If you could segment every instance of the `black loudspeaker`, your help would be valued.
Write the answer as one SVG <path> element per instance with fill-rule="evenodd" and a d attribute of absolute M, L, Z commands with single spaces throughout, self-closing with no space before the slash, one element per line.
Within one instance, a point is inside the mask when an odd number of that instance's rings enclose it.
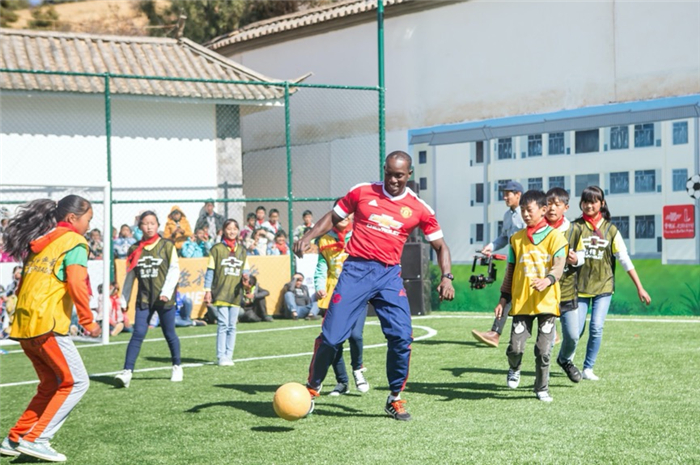
<path fill-rule="evenodd" d="M 430 292 L 431 292 L 429 280 L 415 279 L 404 279 L 403 284 L 408 298 L 411 315 L 425 315 L 431 313 Z M 368 316 L 376 316 L 376 313 L 372 304 L 368 302 Z"/>
<path fill-rule="evenodd" d="M 401 259 L 401 275 L 404 280 L 411 279 L 429 279 L 429 245 L 421 242 L 415 242 L 413 243 L 405 243 Z"/>
<path fill-rule="evenodd" d="M 413 315 L 423 315 L 431 313 L 430 294 L 430 281 L 427 279 L 404 279 L 404 286 L 408 297 L 411 313 Z"/>
<path fill-rule="evenodd" d="M 429 255 L 429 244 L 425 244 L 421 242 L 405 243 L 401 260 L 401 275 L 408 299 L 412 315 L 423 315 L 431 312 L 430 296 Z M 374 309 L 370 303 L 367 315 L 376 316 Z"/>

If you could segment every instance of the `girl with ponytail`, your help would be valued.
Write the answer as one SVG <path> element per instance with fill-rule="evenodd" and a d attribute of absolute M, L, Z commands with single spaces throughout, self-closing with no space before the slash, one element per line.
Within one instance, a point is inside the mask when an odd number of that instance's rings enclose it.
<path fill-rule="evenodd" d="M 22 261 L 22 277 L 16 292 L 17 300 L 14 320 L 9 337 L 18 341 L 35 368 L 40 381 L 36 394 L 25 411 L 0 444 L 0 454 L 11 456 L 23 454 L 50 461 L 65 461 L 66 457 L 53 449 L 49 443 L 88 388 L 89 378 L 79 354 L 68 334 L 73 306 L 75 305 L 80 323 L 93 338 L 101 335 L 101 328 L 94 320 L 89 304 L 89 291 L 87 270 L 88 246 L 85 237 L 93 214 L 90 202 L 76 195 L 70 195 L 57 202 L 47 199 L 41 199 L 19 207 L 18 212 L 9 222 L 3 236 L 7 253 Z"/>
<path fill-rule="evenodd" d="M 648 306 L 652 300 L 643 287 L 628 253 L 622 235 L 611 222 L 611 215 L 602 189 L 597 186 L 589 186 L 584 189 L 581 195 L 580 207 L 583 214 L 575 223 L 581 228 L 581 241 L 585 250 L 585 261 L 580 270 L 578 277 L 578 309 L 580 335 L 584 333 L 587 314 L 590 308 L 591 317 L 589 327 L 589 336 L 582 374 L 583 379 L 596 381 L 600 378 L 594 374 L 593 369 L 602 341 L 603 327 L 608 311 L 615 286 L 615 265 L 618 261 L 627 273 L 637 288 L 639 300 Z"/>

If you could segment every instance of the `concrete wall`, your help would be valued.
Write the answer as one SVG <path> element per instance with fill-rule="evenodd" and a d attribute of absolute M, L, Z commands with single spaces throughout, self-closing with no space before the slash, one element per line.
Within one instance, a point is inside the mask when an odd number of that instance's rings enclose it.
<path fill-rule="evenodd" d="M 591 2 L 508 2 L 476 0 L 427 9 L 399 16 L 394 13 L 402 7 L 388 7 L 385 22 L 386 105 L 386 150 L 408 150 L 407 130 L 456 122 L 485 120 L 498 117 L 556 111 L 604 104 L 700 93 L 700 1 L 672 2 L 623 2 L 614 0 Z M 467 207 L 469 222 L 455 213 L 463 214 L 472 194 L 467 185 L 488 181 L 488 195 L 495 196 L 493 179 L 512 178 L 515 169 L 520 180 L 544 173 L 567 173 L 573 188 L 576 173 L 589 172 L 607 173 L 633 165 L 661 170 L 663 185 L 669 184 L 670 170 L 688 165 L 689 173 L 694 172 L 693 159 L 668 147 L 623 156 L 610 167 L 604 165 L 606 153 L 581 157 L 543 158 L 528 164 L 520 161 L 496 162 L 486 170 L 468 167 L 470 147 L 410 147 L 414 155 L 424 148 L 436 160 L 418 168 L 416 176 L 429 179 L 428 191 L 420 194 L 435 206 L 458 261 L 467 260 L 471 248 L 450 238 L 471 235 L 475 220 L 484 223 L 486 240 L 495 233 L 496 223 L 503 213 L 502 203 L 492 200 L 483 208 Z M 333 31 L 302 37 L 281 34 L 281 42 L 237 53 L 234 46 L 221 52 L 263 74 L 293 78 L 310 71 L 314 73 L 306 82 L 314 83 L 374 86 L 377 82 L 376 23 L 372 21 L 347 27 L 340 25 Z M 653 208 L 660 215 L 662 205 L 675 200 L 676 192 L 668 196 L 650 195 L 650 200 L 612 197 L 613 207 L 632 216 Z M 358 137 L 351 122 L 358 119 L 355 109 L 345 131 L 333 121 L 334 134 L 349 141 Z M 636 254 L 656 254 L 655 240 L 642 240 L 630 246 Z M 367 105 L 368 114 L 377 110 Z M 661 234 L 660 218 L 656 230 Z"/>
<path fill-rule="evenodd" d="M 217 144 L 214 104 L 177 103 L 170 101 L 149 101 L 115 97 L 112 102 L 112 138 L 111 142 L 113 197 L 121 200 L 211 198 L 217 197 L 216 186 L 221 178 L 217 161 Z M 107 178 L 104 97 L 34 94 L 3 94 L 0 100 L 2 107 L 2 127 L 0 135 L 0 184 L 42 184 L 48 186 L 59 184 L 92 185 L 105 183 Z M 172 203 L 159 204 L 146 202 L 136 205 L 124 204 L 113 207 L 113 225 L 132 224 L 136 212 L 147 208 L 155 209 L 163 225 Z M 231 181 L 240 180 L 240 139 L 237 143 L 229 138 L 219 142 L 219 153 L 225 146 L 229 164 L 238 164 L 238 172 L 233 171 Z M 182 203 L 181 207 L 194 225 L 202 205 Z M 34 193 L 36 197 L 61 196 L 67 193 L 46 191 Z M 4 194 L 3 200 L 15 200 L 12 195 Z M 101 193 L 96 193 L 94 199 L 101 199 Z"/>
<path fill-rule="evenodd" d="M 487 119 L 501 116 L 545 112 L 601 104 L 697 93 L 700 89 L 700 1 L 678 2 L 500 2 L 475 0 L 393 17 L 392 8 L 388 9 L 385 23 L 387 150 L 406 148 L 402 130 L 453 122 Z M 377 85 L 376 23 L 370 22 L 315 35 L 286 41 L 239 53 L 222 51 L 235 60 L 267 75 L 295 78 L 310 71 L 315 74 L 306 82 L 351 85 Z"/>

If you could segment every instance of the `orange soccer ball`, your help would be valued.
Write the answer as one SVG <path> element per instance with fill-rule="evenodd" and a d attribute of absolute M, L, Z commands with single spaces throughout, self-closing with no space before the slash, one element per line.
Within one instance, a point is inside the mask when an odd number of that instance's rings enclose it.
<path fill-rule="evenodd" d="M 311 398 L 309 392 L 306 387 L 301 384 L 294 382 L 290 382 L 279 387 L 275 393 L 273 401 L 273 406 L 277 415 L 282 418 L 289 421 L 295 421 L 306 416 L 310 410 L 311 404 Z"/>

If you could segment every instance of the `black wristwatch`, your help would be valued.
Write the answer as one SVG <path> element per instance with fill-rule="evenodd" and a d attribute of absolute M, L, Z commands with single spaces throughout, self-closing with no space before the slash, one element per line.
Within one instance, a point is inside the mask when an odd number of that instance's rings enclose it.
<path fill-rule="evenodd" d="M 442 278 L 447 278 L 451 280 L 452 282 L 454 279 L 454 278 L 453 274 L 449 273 L 444 273 L 446 274 L 442 274 Z"/>

